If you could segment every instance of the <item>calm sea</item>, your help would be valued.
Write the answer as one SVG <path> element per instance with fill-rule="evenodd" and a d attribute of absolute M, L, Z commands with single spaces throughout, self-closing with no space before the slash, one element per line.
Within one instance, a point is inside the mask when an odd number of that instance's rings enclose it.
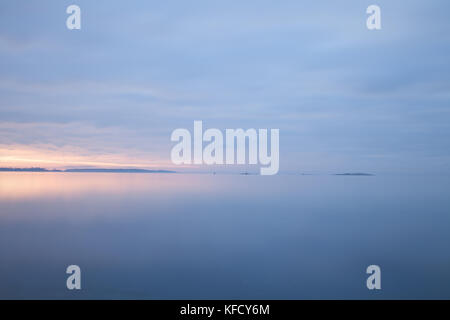
<path fill-rule="evenodd" d="M 292 175 L 260 176 L 188 174 L 66 173 L 0 173 L 0 298 L 30 298 L 219 299 L 416 298 L 450 298 L 450 180 L 448 176 L 368 176 Z M 69 291 L 66 287 L 66 267 L 73 264 L 79 265 L 82 273 L 81 291 Z M 380 265 L 382 274 L 380 291 L 369 291 L 366 287 L 366 267 L 373 264 Z"/>

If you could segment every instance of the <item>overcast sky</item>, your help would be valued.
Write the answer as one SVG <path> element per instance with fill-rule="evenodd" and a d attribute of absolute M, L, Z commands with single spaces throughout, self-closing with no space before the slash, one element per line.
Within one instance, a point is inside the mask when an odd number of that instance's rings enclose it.
<path fill-rule="evenodd" d="M 280 128 L 280 172 L 331 172 L 358 171 L 379 173 L 388 172 L 450 172 L 450 2 L 442 0 L 422 1 L 299 1 L 215 1 L 97 1 L 0 0 L 0 166 L 28 167 L 34 165 L 50 167 L 89 166 L 111 166 L 170 167 L 171 131 L 180 127 L 192 130 L 193 120 L 202 120 L 205 128 Z M 382 30 L 370 31 L 366 28 L 366 9 L 371 3 L 381 6 Z M 81 7 L 82 30 L 67 30 L 66 25 L 66 7 L 74 3 Z"/>

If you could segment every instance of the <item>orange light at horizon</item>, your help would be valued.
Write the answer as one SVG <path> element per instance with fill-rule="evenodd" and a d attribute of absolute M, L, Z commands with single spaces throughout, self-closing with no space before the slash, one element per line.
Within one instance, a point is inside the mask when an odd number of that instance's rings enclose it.
<path fill-rule="evenodd" d="M 167 173 L 153 173 L 145 174 L 123 173 L 110 174 L 100 173 L 87 173 L 61 172 L 53 173 L 31 172 L 0 172 L 0 201 L 6 200 L 29 199 L 71 199 L 88 196 L 95 197 L 101 195 L 114 198 L 118 195 L 126 195 L 133 196 L 144 194 L 148 197 L 162 198 L 167 197 L 175 197 L 181 194 L 208 192 L 218 186 L 212 185 L 213 180 L 203 179 L 189 175 L 182 175 Z"/>
<path fill-rule="evenodd" d="M 40 167 L 48 169 L 59 169 L 68 168 L 76 166 L 117 168 L 127 168 L 172 169 L 176 167 L 180 168 L 181 166 L 176 166 L 168 160 L 149 161 L 143 158 L 145 155 L 132 156 L 119 153 L 115 154 L 93 154 L 89 155 L 87 151 L 83 150 L 67 150 L 67 147 L 59 149 L 49 148 L 40 148 L 25 146 L 12 146 L 4 147 L 0 146 L 0 166 L 5 167 Z M 156 158 L 149 155 L 147 156 L 150 158 Z M 77 151 L 82 154 L 76 154 Z"/>
<path fill-rule="evenodd" d="M 40 163 L 47 164 L 61 164 L 67 166 L 79 165 L 90 166 L 125 167 L 159 167 L 155 164 L 133 163 L 114 163 L 110 162 L 88 161 L 60 161 L 56 160 L 34 159 L 28 159 L 12 157 L 0 157 L 0 163 L 11 163 L 18 164 L 22 162 L 31 163 L 42 164 Z"/>

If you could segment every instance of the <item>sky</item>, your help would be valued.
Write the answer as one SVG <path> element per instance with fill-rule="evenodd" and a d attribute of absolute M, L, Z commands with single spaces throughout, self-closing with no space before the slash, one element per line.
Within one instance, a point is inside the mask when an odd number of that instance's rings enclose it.
<path fill-rule="evenodd" d="M 61 168 L 78 167 L 111 167 L 172 168 L 170 134 L 177 128 L 193 129 L 193 120 L 202 120 L 205 128 L 269 128 L 280 128 L 280 172 L 348 172 L 393 173 L 397 172 L 450 173 L 450 22 L 448 18 L 450 3 L 442 0 L 420 1 L 288 1 L 171 1 L 0 0 L 0 166 Z M 381 6 L 381 30 L 368 30 L 366 9 L 371 3 Z M 81 30 L 68 30 L 66 9 L 71 3 L 81 7 Z"/>

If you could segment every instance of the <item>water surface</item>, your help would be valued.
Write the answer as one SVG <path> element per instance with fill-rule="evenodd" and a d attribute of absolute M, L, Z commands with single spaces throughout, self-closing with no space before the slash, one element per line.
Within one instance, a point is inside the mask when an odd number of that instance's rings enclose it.
<path fill-rule="evenodd" d="M 30 298 L 221 299 L 420 298 L 450 298 L 450 178 L 437 176 L 310 176 L 292 175 L 260 176 L 187 174 L 65 173 L 12 173 L 0 173 L 0 298 Z M 382 290 L 376 292 L 366 289 L 366 266 L 378 264 L 382 270 Z M 80 265 L 82 272 L 82 291 L 66 290 L 66 267 L 72 264 Z"/>

